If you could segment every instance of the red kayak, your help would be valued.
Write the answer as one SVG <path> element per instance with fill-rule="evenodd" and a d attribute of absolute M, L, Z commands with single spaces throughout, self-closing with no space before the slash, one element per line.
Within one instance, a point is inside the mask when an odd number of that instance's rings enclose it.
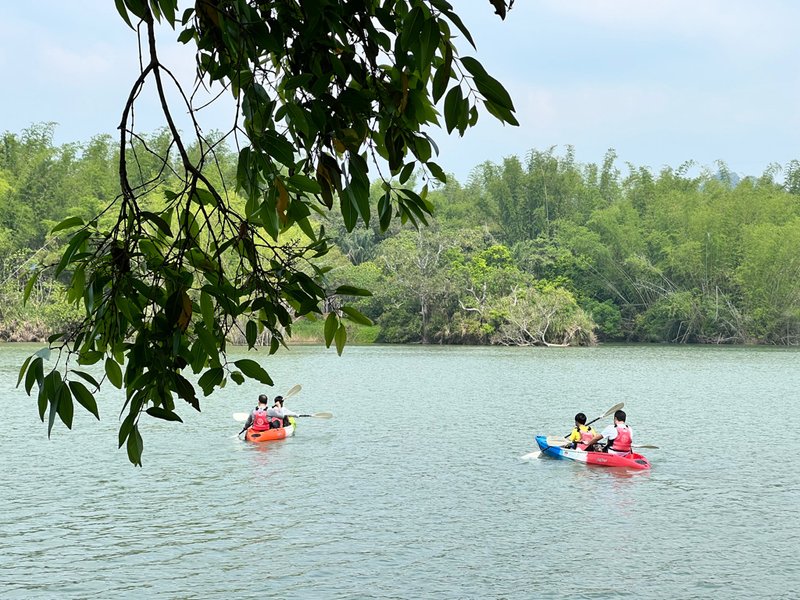
<path fill-rule="evenodd" d="M 644 456 L 633 452 L 626 455 L 618 455 L 602 452 L 587 452 L 582 450 L 570 449 L 555 445 L 550 445 L 546 436 L 536 436 L 536 442 L 543 453 L 549 456 L 560 459 L 566 459 L 593 465 L 609 467 L 618 467 L 634 469 L 650 469 L 650 464 Z"/>

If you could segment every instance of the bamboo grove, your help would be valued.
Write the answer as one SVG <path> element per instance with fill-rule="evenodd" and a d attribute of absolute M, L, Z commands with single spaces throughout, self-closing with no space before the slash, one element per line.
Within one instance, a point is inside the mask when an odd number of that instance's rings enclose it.
<path fill-rule="evenodd" d="M 776 165 L 760 176 L 740 178 L 720 162 L 713 171 L 695 168 L 691 163 L 659 170 L 628 164 L 621 168 L 611 150 L 601 164 L 578 164 L 571 149 L 530 150 L 529 155 L 476 165 L 465 183 L 452 178 L 426 196 L 435 209 L 428 227 L 394 224 L 382 233 L 377 224 L 348 230 L 340 213 L 311 217 L 325 226 L 335 245 L 319 262 L 331 290 L 344 286 L 370 289 L 373 296 L 347 298 L 363 323 L 348 323 L 350 340 L 360 342 L 534 345 L 578 345 L 601 341 L 798 344 L 800 332 L 800 164 Z M 82 319 L 66 292 L 66 275 L 38 277 L 22 301 L 32 271 L 59 261 L 68 237 L 50 230 L 71 215 L 89 221 L 118 193 L 117 149 L 111 137 L 99 136 L 85 143 L 53 144 L 54 124 L 40 124 L 20 133 L 5 132 L 0 143 L 0 340 L 38 341 Z M 168 169 L 137 159 L 138 179 L 162 181 L 148 200 L 157 209 L 171 185 Z M 325 322 L 301 320 L 294 328 L 299 339 L 323 339 Z M 236 155 L 218 151 L 215 177 L 235 176 Z M 169 144 L 167 134 L 155 133 L 137 142 L 152 147 Z M 371 197 L 376 208 L 383 190 L 374 182 Z M 303 231 L 288 232 L 302 240 Z"/>

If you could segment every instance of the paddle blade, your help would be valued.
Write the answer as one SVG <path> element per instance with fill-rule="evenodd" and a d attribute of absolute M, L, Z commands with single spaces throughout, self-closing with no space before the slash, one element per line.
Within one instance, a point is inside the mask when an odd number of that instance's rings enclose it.
<path fill-rule="evenodd" d="M 333 417 L 333 414 L 329 412 L 318 412 L 320 413 L 306 414 L 301 414 L 297 416 L 302 417 L 309 417 L 325 419 L 329 419 Z"/>
<path fill-rule="evenodd" d="M 246 422 L 249 416 L 249 413 L 244 413 L 238 412 L 240 413 L 233 413 L 232 417 L 235 421 L 242 422 Z"/>
<path fill-rule="evenodd" d="M 302 387 L 299 383 L 288 390 L 283 396 L 284 400 L 298 393 L 302 390 Z"/>
<path fill-rule="evenodd" d="M 570 443 L 569 440 L 562 437 L 554 436 L 547 436 L 546 441 L 549 446 L 560 446 L 558 447 L 564 446 Z"/>
<path fill-rule="evenodd" d="M 602 415 L 597 417 L 586 423 L 586 425 L 592 424 L 614 413 L 618 410 L 622 409 L 624 406 L 624 401 L 613 406 L 609 409 Z"/>
<path fill-rule="evenodd" d="M 538 451 L 538 450 L 527 454 L 520 457 L 520 460 L 525 460 L 523 461 L 531 460 L 537 458 L 538 458 L 541 453 L 542 452 Z"/>
<path fill-rule="evenodd" d="M 607 417 L 608 416 L 614 413 L 618 410 L 621 410 L 624 406 L 624 401 L 613 406 L 605 412 L 601 418 Z"/>

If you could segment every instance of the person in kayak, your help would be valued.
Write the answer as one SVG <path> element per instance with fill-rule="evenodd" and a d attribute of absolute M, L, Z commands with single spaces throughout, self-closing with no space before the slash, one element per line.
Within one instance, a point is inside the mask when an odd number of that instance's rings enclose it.
<path fill-rule="evenodd" d="M 633 439 L 633 434 L 632 430 L 626 423 L 626 413 L 622 410 L 617 410 L 614 414 L 614 424 L 607 427 L 599 434 L 595 434 L 587 445 L 590 446 L 603 439 L 608 441 L 602 451 L 617 455 L 627 455 L 631 453 L 631 447 Z"/>
<path fill-rule="evenodd" d="M 257 405 L 251 412 L 242 431 L 252 427 L 254 431 L 264 431 L 270 429 L 270 423 L 268 413 L 268 397 L 262 393 L 258 398 Z"/>
<path fill-rule="evenodd" d="M 572 443 L 571 447 L 577 449 L 590 451 L 594 449 L 591 446 L 586 444 L 598 434 L 590 425 L 586 425 L 587 416 L 584 413 L 580 412 L 575 415 L 575 427 L 569 435 L 568 440 Z"/>
<path fill-rule="evenodd" d="M 270 424 L 273 429 L 287 426 L 287 425 L 291 424 L 290 417 L 298 417 L 299 414 L 288 410 L 283 407 L 283 400 L 282 396 L 276 396 L 272 407 L 267 410 L 267 414 L 270 420 Z"/>

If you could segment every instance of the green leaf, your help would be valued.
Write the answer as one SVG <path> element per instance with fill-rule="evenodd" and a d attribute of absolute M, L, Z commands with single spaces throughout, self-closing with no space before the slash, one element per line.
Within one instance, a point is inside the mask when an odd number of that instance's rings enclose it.
<path fill-rule="evenodd" d="M 254 348 L 258 335 L 258 328 L 257 323 L 251 320 L 247 322 L 245 335 L 247 343 L 249 348 Z"/>
<path fill-rule="evenodd" d="M 461 108 L 463 101 L 463 96 L 462 91 L 459 85 L 456 85 L 448 92 L 445 98 L 444 111 L 445 121 L 447 132 L 450 133 L 457 127 L 459 121 Z"/>
<path fill-rule="evenodd" d="M 72 236 L 67 246 L 57 267 L 54 272 L 54 277 L 57 277 L 67 266 L 83 244 L 91 235 L 88 230 L 80 230 Z"/>
<path fill-rule="evenodd" d="M 294 167 L 294 147 L 284 138 L 279 136 L 275 133 L 270 131 L 265 131 L 262 135 L 262 142 L 267 153 L 274 159 L 288 167 Z"/>
<path fill-rule="evenodd" d="M 44 422 L 44 417 L 49 401 L 46 390 L 45 390 L 44 386 L 40 386 L 37 397 L 37 401 L 39 417 L 42 422 Z"/>
<path fill-rule="evenodd" d="M 438 25 L 438 21 L 434 18 L 425 19 L 420 37 L 420 55 L 418 60 L 418 64 L 423 71 L 430 67 L 440 40 L 441 33 Z"/>
<path fill-rule="evenodd" d="M 179 34 L 178 38 L 178 42 L 185 44 L 191 41 L 194 37 L 195 29 L 190 27 L 190 28 L 185 29 Z"/>
<path fill-rule="evenodd" d="M 43 377 L 43 359 L 40 357 L 36 357 L 31 363 L 28 369 L 25 380 L 25 389 L 27 394 L 30 395 L 33 386 L 37 381 L 41 384 Z"/>
<path fill-rule="evenodd" d="M 175 374 L 174 379 L 175 388 L 178 395 L 181 398 L 191 405 L 195 410 L 200 411 L 199 401 L 196 396 L 194 388 L 190 382 L 186 378 L 179 374 Z"/>
<path fill-rule="evenodd" d="M 25 360 L 19 371 L 17 384 L 14 386 L 18 388 L 24 377 L 28 366 L 31 361 L 34 357 L 34 355 L 31 355 Z"/>
<path fill-rule="evenodd" d="M 429 161 L 426 164 L 426 166 L 433 176 L 438 180 L 443 183 L 447 183 L 447 176 L 439 165 L 433 162 Z"/>
<path fill-rule="evenodd" d="M 346 343 L 347 335 L 347 331 L 345 325 L 341 322 L 335 334 L 335 338 L 337 354 L 341 356 L 343 350 Z"/>
<path fill-rule="evenodd" d="M 47 430 L 48 438 L 50 438 L 51 432 L 55 422 L 56 417 L 58 413 L 58 397 L 57 392 L 55 396 L 48 394 L 49 404 L 48 425 Z"/>
<path fill-rule="evenodd" d="M 344 306 L 340 308 L 347 316 L 350 320 L 361 325 L 370 326 L 374 324 L 371 320 L 356 309 L 350 306 Z"/>
<path fill-rule="evenodd" d="M 340 204 L 340 208 L 344 221 L 345 226 L 347 231 L 350 232 L 354 229 L 358 218 L 358 210 L 351 192 L 350 193 L 349 188 L 339 193 Z"/>
<path fill-rule="evenodd" d="M 366 289 L 356 287 L 348 285 L 344 285 L 337 287 L 334 293 L 338 295 L 354 296 L 365 297 L 370 297 L 373 295 L 372 292 Z"/>
<path fill-rule="evenodd" d="M 177 0 L 159 0 L 159 5 L 161 9 L 162 13 L 170 26 L 174 27 L 175 21 L 176 23 L 175 13 L 177 9 Z"/>
<path fill-rule="evenodd" d="M 131 29 L 135 31 L 131 21 L 128 15 L 127 9 L 125 7 L 123 0 L 115 0 L 115 4 L 118 12 L 125 22 Z"/>
<path fill-rule="evenodd" d="M 404 48 L 409 48 L 409 42 L 413 39 L 418 39 L 422 31 L 423 25 L 425 21 L 425 16 L 420 6 L 415 6 L 406 16 L 403 22 L 400 39 L 401 46 Z"/>
<path fill-rule="evenodd" d="M 458 15 L 450 10 L 442 10 L 442 12 L 462 33 L 468 41 L 472 45 L 473 49 L 477 47 L 469 31 L 465 26 Z"/>
<path fill-rule="evenodd" d="M 138 426 L 134 425 L 128 439 L 126 448 L 130 462 L 136 466 L 142 466 L 141 459 L 143 449 L 143 440 L 138 430 Z"/>
<path fill-rule="evenodd" d="M 398 180 L 400 184 L 405 184 L 413 173 L 415 165 L 415 161 L 410 161 L 412 162 L 406 163 L 400 173 Z"/>
<path fill-rule="evenodd" d="M 501 83 L 489 75 L 478 61 L 471 57 L 464 57 L 460 60 L 464 66 L 473 77 L 475 83 L 478 90 L 487 100 L 496 105 L 509 111 L 514 111 L 513 103 L 510 96 Z"/>
<path fill-rule="evenodd" d="M 73 216 L 65 219 L 51 229 L 51 234 L 56 232 L 62 230 L 77 226 L 81 226 L 85 225 L 85 224 L 82 218 L 77 216 Z"/>
<path fill-rule="evenodd" d="M 391 223 L 392 215 L 391 195 L 391 191 L 387 190 L 384 195 L 380 199 L 378 205 L 379 218 L 380 228 L 382 232 L 386 231 Z"/>
<path fill-rule="evenodd" d="M 30 277 L 27 282 L 24 289 L 23 299 L 22 300 L 23 306 L 25 306 L 35 284 L 41 274 L 41 270 L 36 270 Z"/>
<path fill-rule="evenodd" d="M 118 363 L 109 357 L 105 362 L 105 372 L 111 384 L 117 388 L 121 390 L 123 381 L 121 369 Z"/>
<path fill-rule="evenodd" d="M 242 385 L 245 381 L 245 379 L 243 375 L 239 372 L 235 371 L 230 374 L 230 378 L 238 385 Z"/>
<path fill-rule="evenodd" d="M 427 139 L 423 137 L 414 137 L 414 153 L 420 161 L 424 163 L 428 161 L 431 157 L 431 146 Z"/>
<path fill-rule="evenodd" d="M 217 339 L 209 330 L 204 327 L 197 327 L 196 332 L 204 350 L 209 357 L 218 356 L 219 350 L 217 343 Z"/>
<path fill-rule="evenodd" d="M 339 323 L 338 319 L 335 313 L 331 311 L 327 317 L 324 326 L 324 336 L 326 347 L 330 347 L 336 333 Z"/>
<path fill-rule="evenodd" d="M 143 219 L 151 222 L 155 224 L 158 229 L 165 235 L 171 237 L 172 235 L 170 226 L 161 216 L 149 211 L 142 211 L 140 214 Z"/>
<path fill-rule="evenodd" d="M 198 381 L 198 384 L 203 391 L 205 396 L 209 396 L 222 381 L 224 377 L 224 373 L 222 367 L 214 367 L 209 369 L 202 375 Z"/>
<path fill-rule="evenodd" d="M 146 410 L 147 414 L 159 419 L 175 422 L 183 422 L 179 415 L 172 411 L 163 408 L 161 407 L 153 406 Z"/>
<path fill-rule="evenodd" d="M 58 395 L 58 415 L 63 423 L 70 429 L 72 427 L 74 412 L 74 407 L 71 394 L 70 389 L 67 385 L 62 384 L 59 388 Z"/>
<path fill-rule="evenodd" d="M 69 381 L 69 387 L 74 397 L 86 410 L 92 414 L 99 420 L 99 413 L 95 398 L 93 396 L 89 390 L 80 382 L 76 381 Z"/>
<path fill-rule="evenodd" d="M 212 297 L 204 290 L 202 290 L 200 296 L 200 306 L 204 324 L 208 329 L 212 329 L 214 324 L 214 307 Z"/>
<path fill-rule="evenodd" d="M 273 382 L 269 374 L 256 361 L 249 359 L 242 359 L 234 362 L 234 364 L 245 376 L 255 379 L 266 385 L 272 386 Z"/>
<path fill-rule="evenodd" d="M 77 362 L 81 365 L 90 365 L 94 364 L 98 362 L 102 359 L 104 355 L 98 351 L 90 350 L 88 351 L 84 351 L 80 354 Z"/>
<path fill-rule="evenodd" d="M 96 388 L 99 388 L 100 386 L 99 382 L 90 374 L 82 371 L 74 370 L 72 372 L 91 384 Z M 72 394 L 75 394 L 74 389 Z"/>
<path fill-rule="evenodd" d="M 321 191 L 321 187 L 318 182 L 303 175 L 296 174 L 289 177 L 286 181 L 288 186 L 300 191 L 315 194 L 319 194 Z"/>
<path fill-rule="evenodd" d="M 434 103 L 438 103 L 445 92 L 452 75 L 452 65 L 453 53 L 451 44 L 447 41 L 446 45 L 444 61 L 437 69 L 433 79 L 432 92 L 432 98 Z"/>
<path fill-rule="evenodd" d="M 217 206 L 218 204 L 217 198 L 207 189 L 198 187 L 194 191 L 194 193 L 191 199 L 196 202 L 203 206 Z"/>
<path fill-rule="evenodd" d="M 511 112 L 506 109 L 488 101 L 484 101 L 484 105 L 489 113 L 496 117 L 496 118 L 502 122 L 506 122 L 514 126 L 518 126 L 519 124 L 517 120 Z"/>

